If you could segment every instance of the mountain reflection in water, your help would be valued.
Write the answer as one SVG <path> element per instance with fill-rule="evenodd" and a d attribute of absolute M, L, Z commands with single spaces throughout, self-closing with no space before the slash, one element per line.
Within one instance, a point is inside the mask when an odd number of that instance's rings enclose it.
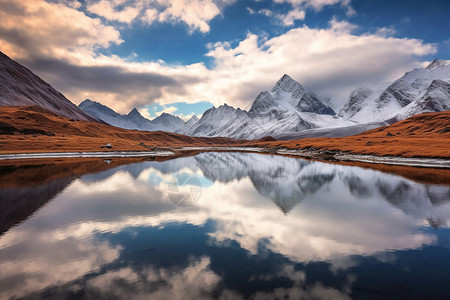
<path fill-rule="evenodd" d="M 0 298 L 22 297 L 63 299 L 73 297 L 86 298 L 219 299 L 267 299 L 287 297 L 309 299 L 399 299 L 436 299 L 447 297 L 450 261 L 450 186 L 443 184 L 422 184 L 398 176 L 362 168 L 308 161 L 294 158 L 246 153 L 202 153 L 195 156 L 160 162 L 151 161 L 107 167 L 92 168 L 82 176 L 69 172 L 43 180 L 23 180 L 25 175 L 17 169 L 4 169 L 0 174 L 4 182 L 0 191 Z M 173 191 L 189 198 L 192 186 L 202 191 L 191 205 L 177 206 L 169 192 Z M 37 171 L 42 174 L 50 166 L 43 165 Z"/>

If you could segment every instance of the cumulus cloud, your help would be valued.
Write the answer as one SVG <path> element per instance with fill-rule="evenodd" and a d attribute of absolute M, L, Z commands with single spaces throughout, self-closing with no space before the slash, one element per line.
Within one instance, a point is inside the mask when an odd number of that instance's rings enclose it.
<path fill-rule="evenodd" d="M 257 11 L 251 9 L 251 8 L 247 7 L 247 11 L 248 10 L 250 14 L 258 14 L 263 15 L 267 17 L 274 17 L 274 19 L 282 25 L 287 26 L 293 26 L 295 21 L 298 20 L 304 20 L 305 16 L 306 15 L 304 10 L 299 8 L 295 8 L 284 14 L 280 13 L 275 13 L 274 11 L 267 9 L 261 9 Z"/>
<path fill-rule="evenodd" d="M 312 8 L 317 11 L 318 11 L 324 8 L 323 7 L 327 6 L 336 5 L 338 4 L 347 9 L 347 15 L 353 15 L 355 12 L 351 6 L 351 1 L 349 0 L 274 0 L 274 2 L 279 3 L 288 3 L 292 5 L 294 7 L 299 7 Z"/>
<path fill-rule="evenodd" d="M 290 26 L 294 25 L 294 21 L 299 20 L 304 20 L 305 16 L 305 11 L 301 9 L 293 9 L 286 14 L 284 15 L 280 15 L 279 17 L 282 22 L 285 26 Z"/>
<path fill-rule="evenodd" d="M 137 20 L 141 21 L 145 24 L 151 24 L 156 21 L 161 22 L 181 22 L 187 25 L 191 33 L 197 30 L 201 32 L 208 32 L 210 29 L 208 22 L 220 14 L 221 9 L 225 6 L 232 4 L 235 0 L 178 0 L 158 0 L 154 1 L 144 0 L 130 0 L 132 1 L 120 0 L 109 1 L 103 0 L 92 0 L 87 3 L 87 10 L 92 13 L 102 17 L 109 21 L 116 21 L 129 24 Z"/>
<path fill-rule="evenodd" d="M 159 116 L 160 115 L 164 113 L 169 113 L 171 114 L 177 111 L 178 109 L 177 107 L 171 106 L 167 106 L 169 107 L 166 107 L 162 110 L 154 113 Z"/>
<path fill-rule="evenodd" d="M 88 11 L 97 15 L 113 21 L 117 21 L 125 23 L 131 23 L 139 15 L 140 11 L 137 6 L 135 7 L 129 6 L 124 8 L 120 10 L 117 7 L 122 4 L 121 1 L 110 1 L 102 0 L 91 4 L 87 6 Z"/>
<path fill-rule="evenodd" d="M 0 39 L 2 50 L 13 57 L 50 57 L 67 59 L 70 53 L 74 56 L 84 56 L 101 47 L 106 48 L 113 44 L 121 44 L 120 33 L 113 27 L 102 24 L 101 20 L 97 18 L 91 18 L 72 7 L 59 3 L 48 3 L 44 1 L 22 1 L 0 0 L 0 18 L 2 22 L 0 26 Z"/>
<path fill-rule="evenodd" d="M 339 22 L 333 18 L 328 29 L 314 29 L 306 26 L 293 29 L 281 35 L 262 41 L 256 34 L 250 34 L 234 48 L 229 47 L 225 44 L 219 44 L 207 54 L 215 59 L 216 65 L 212 71 L 215 76 L 214 95 L 226 95 L 238 105 L 253 100 L 259 90 L 269 89 L 280 76 L 284 73 L 290 74 L 293 78 L 301 82 L 306 87 L 326 96 L 346 97 L 350 91 L 355 86 L 372 82 L 391 80 L 417 65 L 417 57 L 435 52 L 435 47 L 419 40 L 403 38 L 388 38 L 374 34 L 368 34 L 360 36 L 351 33 L 355 27 L 347 22 Z"/>

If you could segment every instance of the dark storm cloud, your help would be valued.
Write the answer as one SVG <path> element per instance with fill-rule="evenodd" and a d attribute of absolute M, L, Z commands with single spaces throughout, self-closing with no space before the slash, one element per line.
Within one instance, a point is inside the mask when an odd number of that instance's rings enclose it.
<path fill-rule="evenodd" d="M 47 78 L 58 88 L 65 91 L 82 89 L 87 91 L 115 93 L 123 93 L 127 91 L 142 91 L 152 89 L 159 89 L 163 87 L 172 87 L 177 89 L 181 88 L 181 84 L 174 79 L 170 77 L 154 73 L 132 73 L 120 67 L 114 66 L 84 66 L 74 65 L 64 61 L 49 59 L 37 59 L 30 61 L 21 61 L 26 65 L 33 70 L 44 75 Z"/>

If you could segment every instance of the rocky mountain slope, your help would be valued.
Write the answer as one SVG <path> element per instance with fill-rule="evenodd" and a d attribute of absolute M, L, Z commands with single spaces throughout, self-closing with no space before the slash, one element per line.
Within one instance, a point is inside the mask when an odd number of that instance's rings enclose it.
<path fill-rule="evenodd" d="M 29 70 L 20 64 L 14 61 L 0 51 L 0 106 L 28 106 L 37 105 L 59 115 L 76 120 L 80 120 L 97 122 L 98 120 L 80 109 L 63 95 L 46 82 Z"/>
<path fill-rule="evenodd" d="M 422 113 L 444 111 L 450 109 L 450 61 L 442 60 L 435 60 L 425 68 L 417 68 L 407 73 L 386 87 L 361 87 L 354 90 L 350 95 L 348 100 L 344 105 L 337 116 L 360 123 L 383 121 L 389 120 L 396 121 L 404 119 Z"/>

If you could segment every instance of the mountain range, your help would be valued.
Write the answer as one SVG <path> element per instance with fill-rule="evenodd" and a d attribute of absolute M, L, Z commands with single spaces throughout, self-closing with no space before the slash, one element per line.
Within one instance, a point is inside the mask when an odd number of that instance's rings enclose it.
<path fill-rule="evenodd" d="M 0 52 L 0 105 L 9 106 L 24 106 L 37 105 L 59 115 L 73 119 L 107 123 L 120 128 L 144 131 L 164 131 L 199 137 L 227 137 L 237 139 L 257 139 L 269 136 L 279 139 L 295 139 L 307 137 L 342 137 L 356 134 L 401 120 L 417 114 L 450 110 L 450 60 L 435 60 L 425 68 L 416 68 L 391 83 L 359 87 L 353 90 L 340 108 L 334 109 L 330 106 L 329 101 L 320 97 L 314 91 L 309 91 L 288 75 L 284 74 L 271 90 L 259 92 L 248 111 L 225 104 L 205 111 L 199 120 L 195 115 L 187 122 L 176 116 L 164 113 L 152 120 L 143 117 L 135 107 L 126 115 L 121 115 L 103 104 L 87 99 L 77 107 L 59 92 L 29 70 Z"/>
<path fill-rule="evenodd" d="M 206 110 L 199 120 L 192 119 L 185 123 L 170 114 L 164 114 L 152 121 L 145 119 L 135 110 L 136 117 L 140 122 L 130 121 L 129 115 L 121 116 L 114 112 L 105 116 L 99 112 L 109 109 L 100 105 L 86 107 L 83 102 L 79 107 L 86 112 L 112 125 L 124 128 L 144 130 L 162 130 L 171 131 L 191 136 L 199 136 L 216 137 L 220 136 L 238 139 L 255 139 L 270 136 L 280 139 L 294 139 L 308 137 L 342 137 L 356 134 L 401 120 L 417 114 L 450 110 L 450 62 L 445 60 L 435 60 L 425 68 L 417 68 L 405 74 L 394 82 L 369 86 L 359 87 L 353 90 L 340 109 L 336 111 L 329 105 L 327 100 L 320 98 L 316 93 L 306 90 L 303 86 L 288 75 L 284 74 L 270 91 L 262 91 L 256 98 L 248 111 L 233 107 L 226 104 Z M 165 126 L 152 126 L 160 121 L 161 116 L 166 121 Z M 114 118 L 109 117 L 113 113 Z"/>
<path fill-rule="evenodd" d="M 143 117 L 136 108 L 132 110 L 126 115 L 121 115 L 110 108 L 98 102 L 93 101 L 89 99 L 87 99 L 80 103 L 78 107 L 83 111 L 109 124 L 120 128 L 129 129 L 135 129 L 143 131 L 158 131 L 175 132 L 179 130 L 184 126 L 196 122 L 198 119 L 195 115 L 185 123 L 181 118 L 167 113 L 163 113 L 155 119 L 151 120 Z"/>
<path fill-rule="evenodd" d="M 179 133 L 196 136 L 224 136 L 234 138 L 246 138 L 251 139 L 272 136 L 278 139 L 290 139 L 306 137 L 339 137 L 352 135 L 401 120 L 417 114 L 450 110 L 450 61 L 440 60 L 435 60 L 425 68 L 417 68 L 407 73 L 392 83 L 366 87 L 359 87 L 354 90 L 339 110 L 335 112 L 327 103 L 313 92 L 305 90 L 300 84 L 287 75 L 283 76 L 270 91 L 261 92 L 256 98 L 248 112 L 225 105 L 210 109 L 204 113 L 201 119 L 192 126 L 184 127 Z"/>

